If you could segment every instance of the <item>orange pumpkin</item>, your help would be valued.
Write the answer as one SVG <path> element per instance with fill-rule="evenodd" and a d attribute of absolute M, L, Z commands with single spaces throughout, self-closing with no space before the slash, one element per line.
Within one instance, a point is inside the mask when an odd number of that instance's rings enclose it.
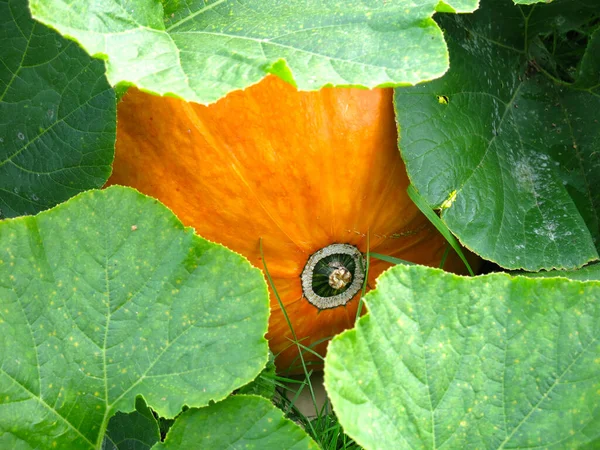
<path fill-rule="evenodd" d="M 313 349 L 323 356 L 329 338 L 354 324 L 362 278 L 362 253 L 366 252 L 368 233 L 372 251 L 431 266 L 439 266 L 446 243 L 406 195 L 408 180 L 398 149 L 391 90 L 326 89 L 316 92 L 301 92 L 275 77 L 271 76 L 243 91 L 237 91 L 209 106 L 153 96 L 131 89 L 118 106 L 118 130 L 114 171 L 109 183 L 129 185 L 159 199 L 173 210 L 185 224 L 193 226 L 198 234 L 244 255 L 257 267 L 262 268 L 258 238 L 262 238 L 266 263 L 299 340 L 306 346 L 319 342 Z M 298 365 L 297 348 L 292 344 L 290 331 L 275 297 L 271 292 L 271 315 L 268 336 L 279 370 Z M 368 286 L 373 287 L 375 278 L 390 264 L 372 258 L 368 278 Z M 445 265 L 448 270 L 462 270 L 462 264 L 452 255 Z M 315 355 L 306 352 L 306 360 L 316 361 Z"/>

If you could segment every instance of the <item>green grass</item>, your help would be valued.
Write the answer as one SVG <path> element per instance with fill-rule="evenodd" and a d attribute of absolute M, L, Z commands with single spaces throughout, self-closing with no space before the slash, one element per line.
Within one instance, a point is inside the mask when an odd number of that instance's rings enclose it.
<path fill-rule="evenodd" d="M 407 188 L 407 194 L 413 202 L 435 227 L 446 240 L 451 247 L 453 248 L 464 263 L 470 275 L 475 277 L 475 275 L 470 265 L 465 256 L 459 243 L 447 226 L 436 213 L 422 196 L 418 192 L 412 184 Z M 446 261 L 444 256 L 442 263 Z"/>
<path fill-rule="evenodd" d="M 296 379 L 277 377 L 277 387 L 276 394 L 273 400 L 274 404 L 285 412 L 287 417 L 301 426 L 320 446 L 324 450 L 359 450 L 362 448 L 345 434 L 332 409 L 328 398 L 319 409 L 314 401 L 315 412 L 315 416 L 307 416 L 297 408 L 296 403 L 299 397 L 305 389 L 314 390 L 310 375 L 300 380 Z"/>
<path fill-rule="evenodd" d="M 287 417 L 301 426 L 320 446 L 324 450 L 358 450 L 362 449 L 352 439 L 345 434 L 332 409 L 328 398 L 325 398 L 323 405 L 319 407 L 312 380 L 313 370 L 305 360 L 304 354 L 309 353 L 317 356 L 322 361 L 322 356 L 315 352 L 312 348 L 328 338 L 315 342 L 308 346 L 303 344 L 298 340 L 292 324 L 271 277 L 263 252 L 262 239 L 260 239 L 260 251 L 267 280 L 273 291 L 292 334 L 291 346 L 296 346 L 298 350 L 298 357 L 303 375 L 301 379 L 291 378 L 281 374 L 275 376 L 276 390 L 272 402 L 285 413 Z M 300 396 L 307 390 L 315 412 L 315 417 L 305 415 L 296 405 Z M 359 303 L 359 312 L 362 306 L 362 297 L 365 295 L 368 271 L 368 258 L 369 252 L 367 251 L 366 275 Z"/>

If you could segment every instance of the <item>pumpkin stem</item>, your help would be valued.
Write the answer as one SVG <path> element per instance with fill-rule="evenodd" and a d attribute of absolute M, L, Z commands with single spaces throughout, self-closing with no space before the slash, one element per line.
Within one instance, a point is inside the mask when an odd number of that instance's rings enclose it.
<path fill-rule="evenodd" d="M 352 278 L 352 274 L 345 267 L 340 264 L 336 264 L 334 263 L 337 267 L 333 270 L 329 276 L 329 285 L 333 288 L 337 290 L 341 289 L 349 283 Z"/>
<path fill-rule="evenodd" d="M 348 244 L 332 244 L 314 253 L 309 259 L 302 273 L 301 278 L 304 296 L 310 303 L 320 309 L 332 308 L 346 304 L 360 291 L 364 278 L 363 256 L 356 247 Z"/>

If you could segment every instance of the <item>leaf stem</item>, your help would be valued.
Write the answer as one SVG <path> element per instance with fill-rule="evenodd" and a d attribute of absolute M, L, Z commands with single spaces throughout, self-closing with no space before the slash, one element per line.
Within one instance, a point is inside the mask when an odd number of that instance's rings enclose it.
<path fill-rule="evenodd" d="M 260 253 L 264 269 L 268 282 L 272 289 L 285 318 L 299 353 L 300 358 L 311 396 L 316 411 L 317 407 L 316 397 L 311 383 L 310 382 L 310 376 L 312 372 L 307 370 L 306 364 L 304 359 L 302 347 L 299 342 L 293 326 L 281 299 L 274 284 L 265 260 L 262 242 L 262 236 L 259 240 Z M 309 421 L 312 432 L 315 433 L 315 431 Z"/>
<path fill-rule="evenodd" d="M 457 253 L 458 255 L 464 263 L 470 275 L 474 277 L 474 273 L 462 251 L 460 245 L 445 223 L 437 215 L 427 202 L 417 191 L 411 183 L 407 190 L 408 195 L 415 204 L 438 230 Z"/>

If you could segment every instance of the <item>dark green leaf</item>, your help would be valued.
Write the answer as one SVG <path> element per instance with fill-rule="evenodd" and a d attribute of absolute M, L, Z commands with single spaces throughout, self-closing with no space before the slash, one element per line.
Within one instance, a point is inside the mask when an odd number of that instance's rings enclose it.
<path fill-rule="evenodd" d="M 600 96 L 600 26 L 590 37 L 585 53 L 582 59 L 575 85 L 581 88 L 594 90 L 593 91 Z"/>
<path fill-rule="evenodd" d="M 518 272 L 514 274 L 536 278 L 542 277 L 546 278 L 555 277 L 562 277 L 574 280 L 585 281 L 600 281 L 600 263 L 594 263 L 575 270 L 559 270 L 535 272 Z"/>
<path fill-rule="evenodd" d="M 142 397 L 137 397 L 135 405 L 135 410 L 129 413 L 118 412 L 110 419 L 104 439 L 103 450 L 147 450 L 160 440 L 159 428 L 158 423 L 151 410 L 146 404 Z"/>
<path fill-rule="evenodd" d="M 162 418 L 159 418 L 159 428 L 160 432 L 161 440 L 164 440 L 168 431 L 172 426 L 174 424 L 175 420 L 175 419 L 168 418 L 170 419 L 160 417 Z"/>
<path fill-rule="evenodd" d="M 156 444 L 153 448 L 157 450 L 197 449 L 208 450 L 237 449 L 274 450 L 319 450 L 317 444 L 298 426 L 283 416 L 283 412 L 272 405 L 268 400 L 256 396 L 236 395 L 218 403 L 199 409 L 190 409 L 177 418 L 166 437 L 165 442 Z"/>
<path fill-rule="evenodd" d="M 477 8 L 477 0 L 455 0 L 444 2 L 436 0 L 423 0 L 417 3 L 407 0 L 388 1 L 372 0 L 357 2 L 346 0 L 257 0 L 240 2 L 235 0 L 167 0 L 163 2 L 142 0 L 96 0 L 83 2 L 55 0 L 31 0 L 30 4 L 35 18 L 78 40 L 90 54 L 101 55 L 107 59 L 108 77 L 112 84 L 126 82 L 155 93 L 170 94 L 201 103 L 213 102 L 230 92 L 256 83 L 268 73 L 273 73 L 305 90 L 315 90 L 327 85 L 343 85 L 376 86 L 413 84 L 438 77 L 446 71 L 448 66 L 447 50 L 441 32 L 431 17 L 436 10 L 466 12 Z"/>
<path fill-rule="evenodd" d="M 0 0 L 0 218 L 36 213 L 55 205 L 84 190 L 102 186 L 110 174 L 113 157 L 116 128 L 115 94 L 105 79 L 103 63 L 90 57 L 74 43 L 63 38 L 57 33 L 31 19 L 26 0 Z"/>
<path fill-rule="evenodd" d="M 451 56 L 451 70 L 441 79 L 421 86 L 396 89 L 396 106 L 401 133 L 400 146 L 412 183 L 432 206 L 442 209 L 441 218 L 466 247 L 506 268 L 533 270 L 558 268 L 571 269 L 597 259 L 600 240 L 600 97 L 599 86 L 582 88 L 555 76 L 578 76 L 567 58 L 552 54 L 548 34 L 551 30 L 556 39 L 567 39 L 559 27 L 551 28 L 552 22 L 581 24 L 584 14 L 589 22 L 597 19 L 600 3 L 587 7 L 578 2 L 579 11 L 570 0 L 532 7 L 513 6 L 509 0 L 486 0 L 479 11 L 470 16 L 444 17 L 441 23 L 445 29 Z M 581 78 L 589 79 L 599 55 L 587 52 L 588 62 L 581 65 Z M 596 39 L 580 39 L 577 33 L 573 39 L 580 45 L 596 45 Z M 551 6 L 554 16 L 550 18 L 544 9 Z M 548 54 L 553 65 L 542 60 Z"/>
<path fill-rule="evenodd" d="M 397 265 L 378 278 L 377 288 L 365 298 L 369 313 L 361 318 L 356 328 L 340 334 L 330 343 L 325 363 L 325 385 L 336 413 L 346 433 L 366 449 L 547 449 L 574 449 L 600 437 L 600 283 L 571 281 L 563 278 L 535 279 L 498 274 L 476 277 L 462 277 L 425 267 Z"/>
<path fill-rule="evenodd" d="M 129 188 L 113 187 L 103 191 L 88 191 L 47 212 L 0 222 L 0 401 L 0 427 L 4 439 L 21 439 L 34 448 L 86 449 L 99 447 L 109 418 L 117 411 L 132 411 L 135 398 L 140 394 L 160 417 L 173 417 L 186 405 L 199 407 L 220 399 L 254 379 L 266 364 L 267 354 L 268 293 L 263 275 L 240 256 L 194 235 L 164 205 Z"/>

